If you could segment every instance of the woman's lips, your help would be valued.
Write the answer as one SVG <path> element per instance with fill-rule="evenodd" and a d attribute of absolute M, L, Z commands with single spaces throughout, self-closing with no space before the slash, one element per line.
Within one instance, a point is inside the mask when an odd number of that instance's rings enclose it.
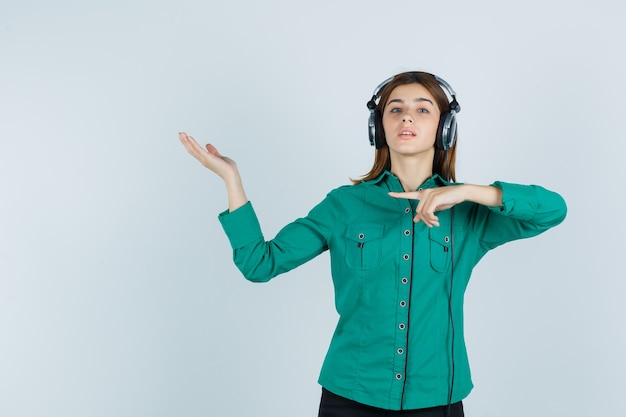
<path fill-rule="evenodd" d="M 405 128 L 401 130 L 398 135 L 401 138 L 408 139 L 413 137 L 416 136 L 415 132 L 411 129 Z"/>

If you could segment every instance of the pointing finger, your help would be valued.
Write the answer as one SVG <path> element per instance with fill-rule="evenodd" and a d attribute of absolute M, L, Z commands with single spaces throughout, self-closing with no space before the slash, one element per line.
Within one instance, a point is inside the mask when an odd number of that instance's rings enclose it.
<path fill-rule="evenodd" d="M 419 191 L 413 191 L 411 192 L 390 192 L 388 193 L 391 197 L 395 198 L 410 199 L 419 199 L 420 193 Z"/>

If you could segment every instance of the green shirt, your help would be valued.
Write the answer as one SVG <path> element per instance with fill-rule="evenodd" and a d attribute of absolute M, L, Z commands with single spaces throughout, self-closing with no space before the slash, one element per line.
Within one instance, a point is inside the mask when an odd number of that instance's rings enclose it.
<path fill-rule="evenodd" d="M 403 191 L 400 180 L 388 171 L 376 179 L 356 185 L 346 185 L 333 190 L 305 217 L 288 224 L 271 241 L 265 241 L 258 221 L 250 202 L 232 212 L 221 213 L 219 218 L 233 249 L 235 263 L 247 279 L 256 282 L 267 281 L 306 262 L 326 250 L 330 251 L 331 269 L 335 292 L 335 305 L 340 317 L 318 380 L 320 384 L 333 393 L 367 405 L 392 410 L 423 408 L 447 404 L 454 365 L 452 402 L 461 401 L 473 388 L 463 333 L 463 296 L 473 268 L 488 251 L 508 241 L 534 236 L 560 223 L 566 215 L 566 202 L 557 194 L 535 185 L 521 185 L 498 182 L 492 184 L 503 190 L 502 207 L 489 207 L 467 202 L 437 213 L 441 226 L 431 228 L 413 221 L 415 202 L 388 196 L 389 191 Z M 428 188 L 449 185 L 436 174 L 419 188 Z"/>

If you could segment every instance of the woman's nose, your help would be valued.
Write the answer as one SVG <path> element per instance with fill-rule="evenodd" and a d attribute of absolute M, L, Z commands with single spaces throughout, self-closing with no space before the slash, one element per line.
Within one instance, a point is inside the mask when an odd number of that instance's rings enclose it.
<path fill-rule="evenodd" d="M 413 121 L 413 119 L 410 114 L 406 113 L 403 116 L 403 122 L 407 122 L 412 123 Z"/>

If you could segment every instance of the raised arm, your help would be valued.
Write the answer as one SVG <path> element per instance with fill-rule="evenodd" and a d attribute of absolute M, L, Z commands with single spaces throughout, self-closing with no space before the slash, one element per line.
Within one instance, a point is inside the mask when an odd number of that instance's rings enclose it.
<path fill-rule="evenodd" d="M 210 144 L 206 144 L 206 149 L 199 145 L 194 138 L 188 135 L 184 132 L 179 132 L 179 138 L 181 142 L 192 156 L 198 160 L 201 164 L 215 173 L 224 181 L 227 190 L 229 211 L 231 212 L 244 205 L 248 201 L 236 163 L 231 159 L 220 154 L 214 146 Z"/>

